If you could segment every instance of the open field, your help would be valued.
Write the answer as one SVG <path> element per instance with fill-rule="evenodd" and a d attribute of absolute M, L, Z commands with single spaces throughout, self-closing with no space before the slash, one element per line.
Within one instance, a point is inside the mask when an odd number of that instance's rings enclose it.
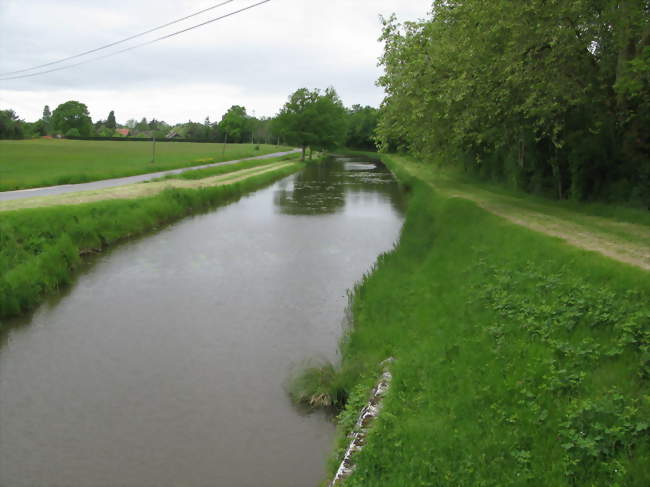
<path fill-rule="evenodd" d="M 152 163 L 152 142 L 86 141 L 46 139 L 33 140 L 0 140 L 0 191 L 76 183 L 133 175 L 256 156 L 291 149 L 280 146 L 259 145 L 259 150 L 255 150 L 255 144 L 227 144 L 224 155 L 223 144 L 166 142 L 156 144 L 156 162 Z"/>
<path fill-rule="evenodd" d="M 378 375 L 381 361 L 395 356 L 393 386 L 347 486 L 424 485 L 471 485 L 494 486 L 546 485 L 561 486 L 592 485 L 647 486 L 650 482 L 650 328 L 650 274 L 501 218 L 475 203 L 435 189 L 415 177 L 404 160 L 390 156 L 385 159 L 411 191 L 410 205 L 400 241 L 395 250 L 379 258 L 375 268 L 356 288 L 350 301 L 354 324 L 342 343 L 342 366 L 330 383 L 348 398 L 348 406 L 341 415 L 342 430 L 337 456 L 346 445 L 345 438 Z"/>

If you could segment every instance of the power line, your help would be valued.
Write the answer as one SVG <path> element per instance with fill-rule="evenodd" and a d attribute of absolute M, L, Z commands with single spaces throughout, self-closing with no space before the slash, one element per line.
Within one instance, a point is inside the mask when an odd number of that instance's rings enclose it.
<path fill-rule="evenodd" d="M 192 26 L 155 39 L 131 46 L 105 55 L 84 60 L 80 62 L 60 67 L 28 74 L 0 78 L 0 81 L 19 79 L 37 76 L 67 69 L 91 62 L 100 60 L 126 52 L 158 42 L 181 34 L 204 26 L 215 22 L 235 15 L 254 8 L 271 1 L 272 0 L 264 0 L 259 2 L 229 13 Z M 71 58 L 80 56 L 80 55 Z"/>
<path fill-rule="evenodd" d="M 217 8 L 233 2 L 234 0 L 228 0 L 218 4 L 165 24 L 148 30 L 128 37 L 112 43 L 71 56 L 58 60 L 29 68 L 4 73 L 0 73 L 0 77 L 8 76 L 34 70 L 68 61 L 109 48 L 162 29 L 175 24 Z"/>

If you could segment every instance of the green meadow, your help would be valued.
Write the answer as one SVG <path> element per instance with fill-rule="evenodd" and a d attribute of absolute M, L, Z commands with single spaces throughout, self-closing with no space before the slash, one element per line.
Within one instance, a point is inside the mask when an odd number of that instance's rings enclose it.
<path fill-rule="evenodd" d="M 318 399 L 326 406 L 347 402 L 339 416 L 339 440 L 330 466 L 333 473 L 347 444 L 346 437 L 379 374 L 381 361 L 394 356 L 393 383 L 382 412 L 370 432 L 365 449 L 357 457 L 356 470 L 344 486 L 650 486 L 650 274 L 511 223 L 484 210 L 471 201 L 442 194 L 407 172 L 399 158 L 383 156 L 410 193 L 410 203 L 400 240 L 393 251 L 381 256 L 373 269 L 356 287 L 349 298 L 353 324 L 341 343 L 342 363 L 335 371 L 328 365 L 319 373 L 312 369 L 294 386 L 294 397 Z"/>
<path fill-rule="evenodd" d="M 57 139 L 33 139 L 31 140 L 0 140 L 0 191 L 85 182 L 146 173 L 250 157 L 288 150 L 291 148 L 272 145 L 228 144 L 224 150 L 224 144 L 212 143 L 195 143 L 161 142 L 156 143 L 156 162 L 152 163 L 152 142 L 88 141 Z"/>

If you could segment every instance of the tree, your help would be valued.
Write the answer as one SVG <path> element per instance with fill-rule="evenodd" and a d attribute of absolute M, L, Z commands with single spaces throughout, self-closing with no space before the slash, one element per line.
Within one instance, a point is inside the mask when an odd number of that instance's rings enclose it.
<path fill-rule="evenodd" d="M 445 159 L 488 178 L 504 180 L 522 189 L 563 198 L 626 198 L 650 206 L 650 154 L 646 115 L 649 90 L 644 52 L 650 47 L 650 6 L 646 0 L 583 0 L 570 2 L 483 0 L 436 0 L 429 20 L 399 24 L 394 17 L 384 20 L 382 64 L 385 72 L 378 83 L 388 93 L 382 104 L 377 134 L 382 149 L 406 148 L 424 159 Z"/>
<path fill-rule="evenodd" d="M 374 134 L 378 121 L 378 109 L 369 106 L 363 107 L 359 105 L 354 105 L 348 112 L 348 130 L 345 143 L 348 147 L 361 149 L 372 150 L 376 148 L 374 140 Z"/>
<path fill-rule="evenodd" d="M 13 110 L 0 110 L 0 138 L 20 139 L 24 138 L 24 123 Z"/>
<path fill-rule="evenodd" d="M 50 110 L 49 105 L 45 105 L 43 110 L 41 131 L 43 136 L 44 135 L 51 133 L 52 125 L 52 115 Z"/>
<path fill-rule="evenodd" d="M 334 88 L 328 88 L 322 95 L 319 89 L 311 91 L 306 88 L 301 88 L 292 94 L 274 121 L 274 130 L 282 136 L 287 142 L 300 146 L 302 150 L 302 160 L 305 159 L 306 148 L 330 149 L 342 143 L 346 133 L 346 111 Z"/>
<path fill-rule="evenodd" d="M 241 142 L 250 138 L 251 128 L 250 118 L 247 114 L 245 107 L 237 105 L 232 105 L 229 109 L 223 116 L 219 124 L 219 127 L 224 134 L 227 135 L 229 141 L 234 142 Z"/>
<path fill-rule="evenodd" d="M 87 137 L 90 135 L 92 127 L 92 121 L 89 115 L 88 110 L 86 105 L 77 101 L 68 101 L 58 106 L 54 111 L 52 115 L 52 123 L 54 130 L 65 134 L 72 129 L 77 129 L 80 135 L 78 136 Z"/>
<path fill-rule="evenodd" d="M 117 127 L 114 111 L 110 111 L 110 112 L 106 121 L 105 126 L 110 129 L 115 130 Z"/>

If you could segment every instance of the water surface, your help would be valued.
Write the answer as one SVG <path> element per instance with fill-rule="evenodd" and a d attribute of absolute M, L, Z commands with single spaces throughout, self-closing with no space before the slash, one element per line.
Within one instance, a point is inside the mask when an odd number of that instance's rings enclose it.
<path fill-rule="evenodd" d="M 12 323 L 0 336 L 0 487 L 99 487 L 316 486 L 322 480 L 335 426 L 323 414 L 305 415 L 291 405 L 283 386 L 292 367 L 313 356 L 334 359 L 347 300 L 346 292 L 396 240 L 402 221 L 403 195 L 387 170 L 376 163 L 340 159 L 312 167 L 228 206 L 180 222 L 150 236 L 121 245 L 89 264 L 66 294 L 43 305 L 32 316 Z"/>

